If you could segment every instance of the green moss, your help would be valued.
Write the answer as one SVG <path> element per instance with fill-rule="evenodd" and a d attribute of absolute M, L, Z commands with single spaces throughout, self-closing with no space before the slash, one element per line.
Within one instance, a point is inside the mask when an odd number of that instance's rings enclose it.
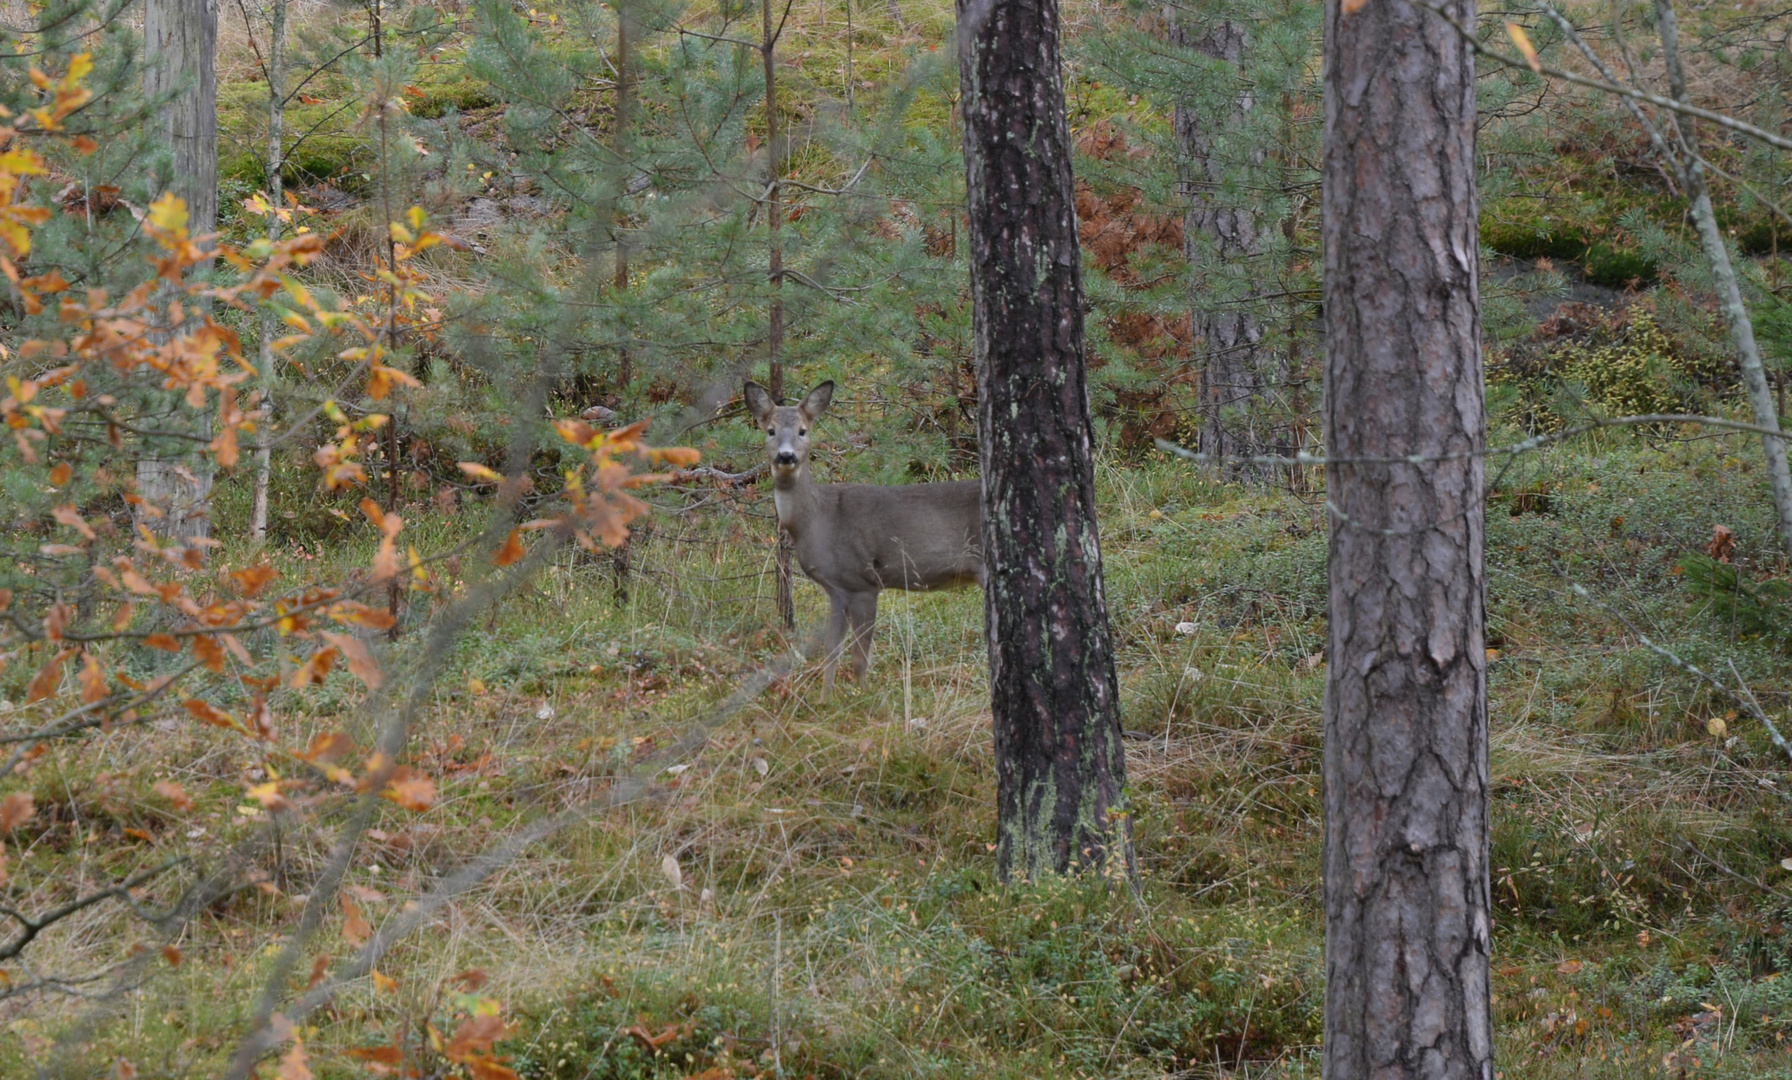
<path fill-rule="evenodd" d="M 1587 281 L 1615 288 L 1625 288 L 1646 286 L 1654 283 L 1659 275 L 1659 267 L 1654 259 L 1635 249 L 1621 248 L 1606 242 L 1597 242 L 1588 247 L 1582 264 Z"/>
<path fill-rule="evenodd" d="M 1483 216 L 1480 227 L 1481 242 L 1484 246 L 1501 253 L 1521 258 L 1577 259 L 1587 252 L 1588 244 L 1585 230 L 1579 225 L 1549 215 L 1527 220 L 1504 219 L 1490 214 Z"/>

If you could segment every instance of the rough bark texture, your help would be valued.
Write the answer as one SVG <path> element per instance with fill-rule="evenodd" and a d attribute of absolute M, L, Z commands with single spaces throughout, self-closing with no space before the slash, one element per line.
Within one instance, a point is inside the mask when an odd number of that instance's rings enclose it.
<path fill-rule="evenodd" d="M 1474 169 L 1475 111 L 1473 55 L 1453 30 L 1429 13 L 1396 0 L 1371 0 L 1349 15 L 1333 0 L 1326 11 L 1324 195 L 1327 485 L 1331 504 L 1330 613 L 1324 757 L 1326 953 L 1324 1075 L 1329 1080 L 1493 1077 L 1489 987 L 1488 734 L 1485 684 L 1483 461 L 1477 456 L 1415 464 L 1351 464 L 1348 458 L 1467 454 L 1484 448 Z M 1451 17 L 1470 25 L 1476 12 L 1466 0 L 1452 0 Z"/>
<path fill-rule="evenodd" d="M 1286 454 L 1293 448 L 1275 419 L 1288 411 L 1283 397 L 1289 376 L 1287 358 L 1267 340 L 1263 318 L 1248 304 L 1231 297 L 1218 304 L 1201 270 L 1204 258 L 1234 265 L 1263 260 L 1265 249 L 1264 225 L 1257 207 L 1228 205 L 1214 197 L 1232 163 L 1223 160 L 1216 132 L 1223 126 L 1188 105 L 1177 105 L 1172 119 L 1187 166 L 1189 206 L 1185 231 L 1187 253 L 1195 269 L 1190 288 L 1192 327 L 1201 360 L 1199 451 L 1217 458 Z M 1254 88 L 1241 74 L 1249 43 L 1245 26 L 1226 20 L 1202 32 L 1179 26 L 1179 44 L 1241 68 L 1240 89 L 1232 104 L 1235 116 L 1249 113 L 1256 105 Z M 1275 471 L 1269 466 L 1233 461 L 1217 466 L 1230 476 L 1268 477 Z M 1223 268 L 1230 274 L 1241 273 L 1237 265 Z"/>
<path fill-rule="evenodd" d="M 1669 122 L 1678 136 L 1679 172 L 1689 197 L 1691 213 L 1713 276 L 1756 425 L 1778 429 L 1779 411 L 1764 369 L 1752 324 L 1726 244 L 1715 217 L 1692 120 L 1669 113 Z M 1785 440 L 1763 435 L 1762 440 L 1777 524 L 1783 546 L 1792 552 L 1792 476 Z M 1671 93 L 1676 100 L 1687 101 L 1685 78 L 1679 51 L 1676 13 L 1670 0 L 1656 0 L 1656 10 Z"/>
<path fill-rule="evenodd" d="M 169 100 L 163 108 L 164 136 L 174 153 L 169 191 L 186 201 L 189 213 L 189 233 L 195 236 L 215 231 L 217 210 L 217 88 L 215 59 L 217 30 L 216 0 L 146 0 L 144 17 L 146 97 Z M 160 535 L 183 540 L 209 536 L 208 511 L 211 469 L 198 455 L 182 458 L 144 457 L 137 465 L 138 494 L 164 511 L 161 517 L 144 517 L 144 523 Z M 173 405 L 170 424 L 190 423 L 181 406 Z M 200 421 L 198 434 L 210 435 L 209 416 Z"/>
<path fill-rule="evenodd" d="M 1132 872 L 1132 855 L 1113 652 L 1103 590 L 1093 482 L 1091 415 L 1086 386 L 1080 260 L 1055 0 L 959 0 L 958 8 L 984 518 L 983 538 L 988 566 L 985 595 L 998 793 L 998 870 L 1005 879 L 1096 868 Z"/>

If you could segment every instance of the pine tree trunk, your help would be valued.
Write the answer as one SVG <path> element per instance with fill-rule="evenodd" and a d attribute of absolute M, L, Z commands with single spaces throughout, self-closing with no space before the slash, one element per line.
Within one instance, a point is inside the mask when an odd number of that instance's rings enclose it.
<path fill-rule="evenodd" d="M 1373 0 L 1347 15 L 1336 2 L 1326 6 L 1324 201 L 1325 426 L 1330 503 L 1330 615 L 1324 743 L 1326 989 L 1323 1055 L 1326 1080 L 1493 1079 L 1490 994 L 1489 777 L 1484 635 L 1484 470 L 1481 456 L 1396 464 L 1351 463 L 1353 457 L 1473 455 L 1484 448 L 1475 179 L 1475 91 L 1472 53 L 1450 26 L 1401 0 Z M 1476 9 L 1466 0 L 1448 0 L 1451 18 L 1471 26 Z"/>
<path fill-rule="evenodd" d="M 266 539 L 271 474 L 272 396 L 276 360 L 272 347 L 275 325 L 272 309 L 264 307 L 259 316 L 258 380 L 262 391 L 261 406 L 266 416 L 256 424 L 255 479 L 251 513 L 251 536 L 259 543 Z M 284 206 L 283 176 L 284 160 L 285 51 L 287 26 L 287 0 L 271 0 L 271 22 L 267 64 L 269 95 L 269 138 L 267 156 L 267 180 L 269 197 L 276 211 Z M 268 239 L 276 242 L 281 236 L 281 219 L 278 212 L 268 214 Z"/>
<path fill-rule="evenodd" d="M 1216 470 L 1230 476 L 1266 478 L 1274 474 L 1272 466 L 1219 459 L 1280 454 L 1289 450 L 1286 437 L 1278 441 L 1278 414 L 1287 412 L 1284 401 L 1277 407 L 1288 380 L 1287 358 L 1268 341 L 1264 319 L 1251 303 L 1235 297 L 1216 297 L 1201 271 L 1203 257 L 1217 259 L 1221 277 L 1243 276 L 1246 263 L 1260 263 L 1265 250 L 1264 223 L 1256 207 L 1226 205 L 1219 195 L 1227 172 L 1245 164 L 1223 160 L 1218 133 L 1224 125 L 1184 104 L 1174 109 L 1173 123 L 1189 174 L 1190 205 L 1186 217 L 1185 246 L 1194 269 L 1190 290 L 1192 330 L 1201 358 L 1199 451 L 1210 456 Z M 1177 31 L 1183 45 L 1239 68 L 1242 88 L 1232 102 L 1233 120 L 1256 108 L 1255 91 L 1242 73 L 1249 45 L 1245 26 L 1227 19 L 1201 32 L 1184 27 Z"/>
<path fill-rule="evenodd" d="M 1712 206 L 1702 160 L 1698 158 L 1696 129 L 1690 119 L 1669 113 L 1669 121 L 1678 135 L 1679 171 L 1688 194 L 1692 218 L 1710 267 L 1756 425 L 1779 429 L 1779 415 L 1737 277 Z M 1784 548 L 1792 552 L 1792 476 L 1785 440 L 1763 435 L 1762 442 L 1777 525 Z M 1677 18 L 1671 0 L 1655 0 L 1670 90 L 1676 100 L 1684 101 L 1687 97 L 1677 33 Z"/>
<path fill-rule="evenodd" d="M 187 202 L 190 235 L 197 236 L 215 231 L 217 211 L 217 161 L 216 0 L 146 0 L 144 12 L 145 63 L 144 88 L 148 98 L 168 100 L 163 108 L 163 135 L 173 151 L 170 191 Z M 158 535 L 183 541 L 209 536 L 210 464 L 198 453 L 162 458 L 152 448 L 137 464 L 138 495 L 163 510 L 163 517 L 144 517 L 142 522 Z M 210 414 L 197 419 L 186 416 L 178 403 L 171 403 L 169 424 L 209 438 L 211 427 Z"/>
<path fill-rule="evenodd" d="M 998 789 L 998 871 L 1005 880 L 1094 869 L 1130 875 L 1133 867 L 1114 657 L 1103 591 L 1092 462 L 1092 424 L 1085 378 L 1083 298 L 1056 0 L 958 0 L 960 51 L 984 520 L 986 620 Z"/>
<path fill-rule="evenodd" d="M 782 149 L 776 96 L 775 57 L 778 29 L 773 26 L 772 0 L 762 0 L 763 28 L 762 53 L 765 87 L 768 174 L 766 211 L 769 234 L 768 280 L 772 293 L 768 329 L 768 389 L 774 401 L 783 401 L 784 375 L 781 353 L 784 334 L 784 311 L 780 294 L 783 276 L 781 234 L 783 214 L 781 200 Z M 776 557 L 776 604 L 781 623 L 786 630 L 794 630 L 793 545 L 781 532 Z"/>
<path fill-rule="evenodd" d="M 619 300 L 630 286 L 629 250 L 625 230 L 624 207 L 629 181 L 629 154 L 628 141 L 633 89 L 630 51 L 632 32 L 629 0 L 616 0 L 617 29 L 616 70 L 617 74 L 612 137 L 612 149 L 616 159 L 616 187 L 612 218 L 614 253 L 613 289 Z M 619 605 L 627 604 L 631 565 L 630 538 L 626 536 L 611 553 L 614 601 Z M 631 350 L 626 342 L 619 348 L 616 392 L 619 407 L 632 382 Z"/>

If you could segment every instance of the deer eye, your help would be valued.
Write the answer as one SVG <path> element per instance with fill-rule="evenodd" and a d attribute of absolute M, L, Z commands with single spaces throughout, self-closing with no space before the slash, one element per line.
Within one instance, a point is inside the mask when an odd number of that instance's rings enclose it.
<path fill-rule="evenodd" d="M 807 428 L 799 428 L 799 437 L 806 437 L 807 432 Z"/>
<path fill-rule="evenodd" d="M 775 436 L 775 429 L 767 429 L 767 436 Z"/>

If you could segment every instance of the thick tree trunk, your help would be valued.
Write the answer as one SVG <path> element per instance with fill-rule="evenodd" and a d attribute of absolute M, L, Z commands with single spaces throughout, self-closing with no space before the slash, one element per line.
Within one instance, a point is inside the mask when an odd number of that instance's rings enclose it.
<path fill-rule="evenodd" d="M 1779 411 L 1764 368 L 1752 324 L 1726 244 L 1715 217 L 1702 162 L 1698 154 L 1696 130 L 1691 119 L 1669 113 L 1669 122 L 1678 137 L 1679 172 L 1688 194 L 1692 217 L 1710 268 L 1757 426 L 1779 428 Z M 1792 476 L 1785 440 L 1763 435 L 1762 441 L 1776 520 L 1783 547 L 1792 552 Z M 1655 0 L 1670 90 L 1675 100 L 1686 101 L 1687 94 L 1677 35 L 1677 18 L 1671 0 Z"/>
<path fill-rule="evenodd" d="M 987 628 L 998 792 L 998 869 L 1004 880 L 1096 868 L 1130 875 L 1133 866 L 1114 660 L 1102 581 L 1092 462 L 1092 425 L 1085 376 L 1083 301 L 1069 134 L 1064 101 L 1056 0 L 959 0 L 958 9 L 983 498 Z"/>
<path fill-rule="evenodd" d="M 1335 0 L 1326 9 L 1324 204 L 1327 488 L 1331 504 L 1329 637 L 1324 754 L 1326 957 L 1324 1072 L 1326 1080 L 1493 1079 L 1490 1000 L 1489 778 L 1484 635 L 1483 397 L 1477 281 L 1474 66 L 1469 46 L 1432 14 L 1398 0 L 1372 0 L 1347 14 Z M 1468 0 L 1448 0 L 1451 17 L 1468 26 L 1476 14 Z M 1363 462 L 1408 454 L 1432 458 L 1421 464 Z"/>
<path fill-rule="evenodd" d="M 168 100 L 163 109 L 163 133 L 173 152 L 170 191 L 187 202 L 190 235 L 214 232 L 217 212 L 217 88 L 215 60 L 217 29 L 216 0 L 145 0 L 145 96 Z M 183 540 L 209 536 L 210 464 L 197 454 L 164 458 L 146 455 L 137 465 L 138 494 L 163 511 L 163 517 L 145 517 L 142 522 L 161 536 Z M 179 404 L 171 404 L 170 425 L 210 437 L 210 415 L 195 420 L 185 416 Z"/>
<path fill-rule="evenodd" d="M 276 359 L 272 347 L 275 325 L 272 309 L 264 307 L 259 316 L 258 382 L 262 390 L 262 409 L 268 415 L 257 424 L 255 458 L 255 481 L 251 512 L 251 535 L 258 543 L 266 539 L 269 492 L 271 475 L 272 397 Z M 284 205 L 283 179 L 284 157 L 285 54 L 287 27 L 287 0 L 271 0 L 271 21 L 267 63 L 269 95 L 269 137 L 267 155 L 267 180 L 269 197 L 276 211 Z M 268 214 L 268 239 L 276 242 L 281 236 L 281 218 L 277 212 Z"/>
<path fill-rule="evenodd" d="M 1201 264 L 1209 258 L 1223 264 L 1213 268 L 1222 277 L 1243 277 L 1246 263 L 1261 262 L 1266 247 L 1263 221 L 1258 207 L 1227 205 L 1219 196 L 1226 172 L 1248 164 L 1223 160 L 1218 133 L 1224 124 L 1184 103 L 1174 109 L 1174 126 L 1187 167 L 1190 204 L 1186 217 L 1185 248 L 1194 270 L 1190 282 L 1191 322 L 1201 361 L 1199 448 L 1226 476 L 1268 478 L 1276 471 L 1269 465 L 1221 459 L 1284 454 L 1290 450 L 1285 392 L 1289 377 L 1287 356 L 1268 340 L 1264 318 L 1250 301 L 1214 293 Z M 1182 45 L 1240 68 L 1240 90 L 1231 103 L 1234 120 L 1256 108 L 1255 91 L 1242 74 L 1248 47 L 1247 29 L 1228 19 L 1203 30 L 1180 26 L 1177 32 Z M 1263 153 L 1259 151 L 1251 164 L 1262 165 Z"/>

